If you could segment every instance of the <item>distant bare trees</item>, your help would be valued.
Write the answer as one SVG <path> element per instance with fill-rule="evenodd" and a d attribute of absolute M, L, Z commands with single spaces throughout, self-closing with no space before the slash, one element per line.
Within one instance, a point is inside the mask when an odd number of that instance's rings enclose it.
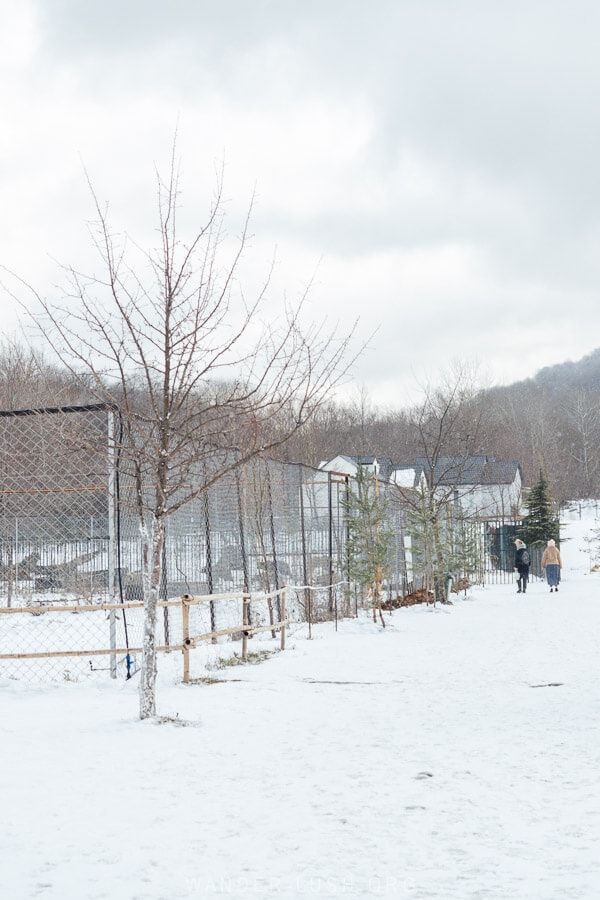
<path fill-rule="evenodd" d="M 82 387 L 63 366 L 49 363 L 40 351 L 34 351 L 14 338 L 4 338 L 0 343 L 0 409 L 36 408 L 82 402 Z"/>
<path fill-rule="evenodd" d="M 556 501 L 600 496 L 600 375 L 588 366 L 579 382 L 546 380 L 539 382 L 533 379 L 510 386 L 489 388 L 475 387 L 471 399 L 463 405 L 454 427 L 447 435 L 448 450 L 458 455 L 465 452 L 467 437 L 471 453 L 490 454 L 501 460 L 516 460 L 521 464 L 525 486 L 534 484 L 541 468 L 547 474 Z M 308 427 L 286 449 L 289 457 L 314 463 L 341 453 L 386 457 L 399 464 L 410 462 L 420 454 L 422 441 L 414 420 L 419 403 L 405 409 L 369 408 L 369 416 L 359 416 L 353 403 L 330 403 L 315 416 Z"/>
<path fill-rule="evenodd" d="M 597 497 L 600 490 L 600 408 L 598 396 L 588 389 L 580 388 L 574 390 L 568 399 L 563 400 L 559 413 L 563 423 L 560 443 L 567 452 L 566 468 L 573 491 L 572 496 L 585 497 Z"/>

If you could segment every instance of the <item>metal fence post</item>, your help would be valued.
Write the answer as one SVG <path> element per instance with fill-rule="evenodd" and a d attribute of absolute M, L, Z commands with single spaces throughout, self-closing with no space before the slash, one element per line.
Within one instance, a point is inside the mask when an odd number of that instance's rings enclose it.
<path fill-rule="evenodd" d="M 249 624 L 249 609 L 250 597 L 244 592 L 242 603 L 242 659 L 247 660 L 248 630 Z"/>
<path fill-rule="evenodd" d="M 240 540 L 240 550 L 241 554 L 244 579 L 244 592 L 250 591 L 250 582 L 246 546 L 244 523 L 241 483 L 239 471 L 239 467 L 236 467 L 235 474 L 237 496 L 238 512 L 238 517 Z M 246 611 L 247 618 L 246 625 L 251 625 L 251 613 L 249 607 Z"/>
<path fill-rule="evenodd" d="M 301 537 L 302 559 L 302 566 L 304 590 L 305 606 L 308 625 L 308 633 L 310 639 L 312 636 L 312 593 L 311 589 L 308 585 L 308 569 L 307 550 L 304 497 L 304 478 L 302 466 L 300 466 L 299 491 L 300 489 L 300 521 Z"/>
<path fill-rule="evenodd" d="M 272 489 L 269 465 L 267 460 L 266 468 L 267 480 L 267 492 L 269 513 L 270 531 L 274 571 L 274 577 L 275 589 L 279 590 L 280 586 L 279 571 L 276 546 L 276 538 L 272 497 Z M 277 609 L 280 620 L 281 618 L 281 600 L 279 595 L 277 595 Z"/>
<path fill-rule="evenodd" d="M 189 683 L 189 660 L 190 656 L 189 651 L 190 646 L 189 627 L 189 599 L 184 595 L 181 599 L 182 609 L 182 642 L 183 664 L 183 683 Z"/>
<path fill-rule="evenodd" d="M 203 493 L 203 504 L 205 535 L 206 559 L 206 571 L 209 595 L 214 593 L 213 567 L 211 537 L 210 511 L 208 490 L 205 489 Z M 209 606 L 210 612 L 211 630 L 216 632 L 216 615 L 215 604 L 212 599 Z M 212 643 L 217 643 L 216 638 L 212 638 Z"/>
<path fill-rule="evenodd" d="M 107 416 L 108 438 L 108 523 L 109 541 L 107 571 L 108 589 L 108 595 L 109 603 L 114 605 L 116 601 L 115 583 L 116 575 L 115 508 L 116 501 L 115 478 L 115 429 L 114 414 L 112 410 L 108 410 Z M 116 610 L 112 607 L 109 612 L 109 645 L 112 650 L 116 650 Z M 115 652 L 110 654 L 110 678 L 117 678 L 117 661 Z"/>
<path fill-rule="evenodd" d="M 333 580 L 334 576 L 333 565 L 333 496 L 332 473 L 328 471 L 328 548 L 329 570 L 329 612 L 332 613 L 334 609 L 334 597 Z"/>
<path fill-rule="evenodd" d="M 281 594 L 281 617 L 280 621 L 285 623 L 286 617 L 286 593 L 284 589 Z M 281 633 L 281 639 L 280 648 L 282 651 L 285 650 L 286 640 L 286 625 L 282 624 L 280 629 Z"/>
<path fill-rule="evenodd" d="M 161 572 L 159 588 L 159 599 L 168 600 L 168 588 L 167 557 L 168 526 L 165 526 L 161 559 Z M 165 644 L 168 646 L 170 644 L 169 611 L 169 606 L 163 607 L 163 620 Z"/>

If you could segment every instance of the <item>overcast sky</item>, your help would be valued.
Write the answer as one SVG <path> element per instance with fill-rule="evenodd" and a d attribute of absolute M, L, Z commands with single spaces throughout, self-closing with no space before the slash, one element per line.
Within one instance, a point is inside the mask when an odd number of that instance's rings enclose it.
<path fill-rule="evenodd" d="M 580 358 L 600 345 L 600 181 L 600 52 L 600 4 L 592 0 L 223 0 L 0 0 L 0 153 L 0 263 L 19 272 L 47 296 L 58 276 L 53 259 L 79 265 L 90 251 L 85 225 L 93 214 L 82 170 L 85 165 L 100 198 L 110 202 L 114 224 L 139 238 L 152 237 L 156 166 L 165 169 L 176 128 L 186 215 L 202 217 L 222 161 L 233 223 L 256 191 L 252 254 L 258 271 L 278 248 L 274 292 L 293 298 L 318 269 L 311 295 L 314 314 L 344 324 L 359 316 L 362 336 L 378 329 L 354 372 L 355 383 L 382 404 L 405 404 L 415 384 L 457 358 L 476 361 L 492 383 L 508 383 L 534 374 L 543 366 Z M 17 326 L 15 304 L 0 294 L 4 334 Z"/>

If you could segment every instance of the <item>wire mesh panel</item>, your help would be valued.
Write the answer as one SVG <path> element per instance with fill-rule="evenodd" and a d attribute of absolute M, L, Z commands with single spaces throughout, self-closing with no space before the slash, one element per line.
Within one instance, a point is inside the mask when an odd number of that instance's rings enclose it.
<path fill-rule="evenodd" d="M 165 545 L 164 574 L 165 596 L 171 597 L 183 592 L 207 594 L 237 591 L 268 592 L 287 585 L 291 617 L 298 621 L 332 618 L 347 611 L 342 602 L 348 595 L 347 570 L 345 559 L 345 516 L 342 499 L 348 488 L 347 480 L 304 466 L 257 458 L 239 467 L 214 483 L 195 500 L 187 503 L 169 518 Z M 121 527 L 120 538 L 122 559 L 131 558 L 131 550 L 125 550 L 126 539 Z M 218 629 L 220 612 L 214 608 L 214 626 Z"/>
<path fill-rule="evenodd" d="M 105 610 L 102 605 L 77 605 L 65 598 L 64 605 L 48 604 L 48 597 L 43 604 L 18 609 L 14 607 L 0 609 L 0 677 L 24 679 L 36 682 L 51 679 L 74 681 L 92 678 L 104 678 L 110 675 L 128 677 L 135 672 L 140 656 L 128 646 L 124 634 L 126 628 L 130 639 L 141 640 L 142 628 L 142 610 L 121 609 L 117 612 Z"/>
<path fill-rule="evenodd" d="M 102 406 L 0 412 L 0 609 L 11 613 L 0 617 L 0 677 L 95 677 L 100 673 L 131 675 L 138 665 L 143 629 L 143 609 L 125 604 L 143 602 L 143 535 L 135 502 L 135 481 L 119 458 L 124 446 L 116 417 Z M 181 609 L 168 601 L 187 595 L 208 597 L 189 612 L 192 633 L 209 635 L 214 656 L 227 656 L 223 644 L 235 645 L 244 631 L 242 613 L 247 614 L 246 626 L 261 630 L 281 620 L 281 588 L 285 587 L 288 621 L 312 623 L 357 614 L 359 606 L 373 601 L 351 579 L 349 528 L 349 498 L 358 485 L 353 476 L 259 458 L 230 469 L 215 482 L 200 470 L 189 494 L 196 495 L 167 517 L 160 584 L 157 644 L 165 648 L 179 648 L 182 638 Z M 376 490 L 384 511 L 380 526 L 390 557 L 381 564 L 379 584 L 391 600 L 421 585 L 424 569 L 419 567 L 417 535 L 408 513 L 411 505 L 398 487 L 377 479 Z M 449 529 L 456 572 L 466 575 L 485 567 L 481 578 L 512 578 L 512 542 L 514 523 L 458 520 L 450 508 Z M 238 595 L 242 593 L 253 595 L 244 612 Z M 50 658 L 52 652 L 73 654 Z M 19 659 L 1 659 L 9 654 Z"/>
<path fill-rule="evenodd" d="M 90 671 L 89 660 L 82 659 L 65 670 L 64 660 L 35 657 L 36 653 L 48 651 L 62 642 L 60 649 L 83 650 L 88 647 L 109 645 L 127 647 L 126 620 L 124 615 L 77 616 L 78 606 L 105 603 L 114 595 L 114 489 L 112 478 L 110 430 L 111 414 L 103 405 L 0 412 L 0 608 L 27 610 L 1 619 L 0 652 L 14 652 L 23 655 L 17 666 L 0 660 L 0 674 L 12 675 L 25 669 L 34 676 Z M 61 612 L 35 614 L 42 608 L 61 607 Z"/>
<path fill-rule="evenodd" d="M 9 606 L 18 599 L 20 603 L 39 599 L 47 594 L 65 593 L 80 599 L 89 598 L 106 589 L 108 571 L 109 521 L 108 485 L 107 414 L 105 409 L 87 408 L 85 410 L 25 411 L 18 413 L 0 413 L 0 570 L 2 577 L 0 602 Z"/>

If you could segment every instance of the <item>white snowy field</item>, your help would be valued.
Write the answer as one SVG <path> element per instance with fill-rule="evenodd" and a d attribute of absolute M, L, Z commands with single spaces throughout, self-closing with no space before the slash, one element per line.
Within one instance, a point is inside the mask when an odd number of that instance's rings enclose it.
<path fill-rule="evenodd" d="M 593 899 L 600 897 L 600 681 L 597 670 L 600 641 L 600 574 L 590 574 L 582 536 L 595 523 L 573 520 L 565 529 L 563 582 L 557 595 L 535 582 L 523 598 L 512 585 L 477 588 L 450 607 L 415 607 L 393 613 L 385 630 L 365 619 L 318 627 L 309 642 L 303 629 L 290 636 L 287 649 L 258 664 L 218 670 L 219 683 L 182 686 L 174 673 L 161 672 L 158 700 L 162 723 L 137 720 L 137 682 L 69 683 L 34 687 L 8 679 L 0 683 L 1 746 L 0 793 L 2 804 L 0 896 L 9 900 L 52 898 L 59 900 L 172 900 L 176 898 L 475 898 Z"/>

